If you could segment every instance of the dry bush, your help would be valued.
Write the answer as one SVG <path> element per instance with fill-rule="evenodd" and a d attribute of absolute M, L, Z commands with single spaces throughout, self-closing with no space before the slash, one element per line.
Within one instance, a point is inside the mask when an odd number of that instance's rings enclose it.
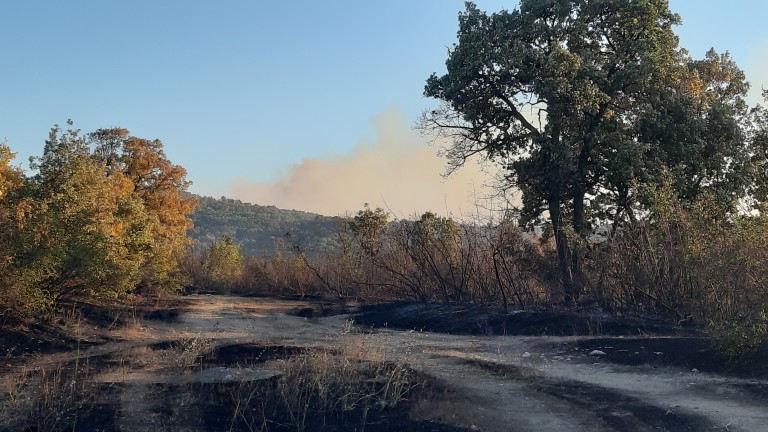
<path fill-rule="evenodd" d="M 199 337 L 177 339 L 171 342 L 169 349 L 163 351 L 160 357 L 162 364 L 166 365 L 178 373 L 188 373 L 196 366 L 201 364 L 202 360 L 213 348 L 213 339 Z"/>
<path fill-rule="evenodd" d="M 302 296 L 314 294 L 322 291 L 316 277 L 306 265 L 300 256 L 278 256 L 270 260 L 250 258 L 246 260 L 243 279 L 233 291 L 239 294 L 285 294 Z"/>
<path fill-rule="evenodd" d="M 522 308 L 549 300 L 551 293 L 549 286 L 554 272 L 551 254 L 541 247 L 534 236 L 524 233 L 508 221 L 495 227 L 467 225 L 461 225 L 451 220 L 428 213 L 416 221 L 401 221 L 389 225 L 378 237 L 378 244 L 369 253 L 352 243 L 342 256 L 325 256 L 310 263 L 322 281 L 335 281 L 333 290 L 340 294 L 353 294 L 370 301 L 408 300 L 459 303 L 498 304 L 507 307 L 512 304 Z"/>
<path fill-rule="evenodd" d="M 272 427 L 301 431 L 308 430 L 309 426 L 321 423 L 332 418 L 353 418 L 359 421 L 360 430 L 364 430 L 369 413 L 393 408 L 406 399 L 412 390 L 423 385 L 423 379 L 407 365 L 386 361 L 379 349 L 370 350 L 370 344 L 359 337 L 343 337 L 338 350 L 312 349 L 276 363 L 275 367 L 283 372 L 272 380 L 242 381 L 229 386 L 233 410 L 230 431 L 242 427 L 249 430 L 268 430 Z"/>
<path fill-rule="evenodd" d="M 606 256 L 601 294 L 613 308 L 626 312 L 658 315 L 684 324 L 693 321 L 707 326 L 728 356 L 735 359 L 749 354 L 759 347 L 766 335 L 768 324 L 765 313 L 768 302 L 768 220 L 766 216 L 744 215 L 725 215 L 714 199 L 704 196 L 686 209 L 667 194 L 648 218 L 630 225 L 618 233 Z"/>
<path fill-rule="evenodd" d="M 340 224 L 337 232 L 339 249 L 311 256 L 306 255 L 299 244 L 280 248 L 272 258 L 246 258 L 243 264 L 242 277 L 230 287 L 232 293 L 244 295 L 316 295 L 329 294 L 344 298 L 354 297 L 369 301 L 411 300 L 456 303 L 496 304 L 507 308 L 511 305 L 524 308 L 551 300 L 556 280 L 552 252 L 541 246 L 535 236 L 524 233 L 510 221 L 504 221 L 497 226 L 463 224 L 426 212 L 419 219 L 398 221 L 379 227 L 375 235 L 361 236 L 350 229 L 350 224 Z M 203 256 L 190 253 L 182 265 L 195 286 L 201 288 L 211 287 L 203 267 Z"/>

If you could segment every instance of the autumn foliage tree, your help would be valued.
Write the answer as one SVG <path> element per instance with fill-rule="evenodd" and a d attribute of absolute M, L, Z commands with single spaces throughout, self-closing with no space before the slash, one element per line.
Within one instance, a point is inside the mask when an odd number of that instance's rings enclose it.
<path fill-rule="evenodd" d="M 55 126 L 51 131 L 42 155 L 31 160 L 31 166 L 37 173 L 26 181 L 20 205 L 15 245 L 18 282 L 32 298 L 53 302 L 60 298 L 81 295 L 111 296 L 129 292 L 136 286 L 144 249 L 149 242 L 148 219 L 129 182 L 123 177 L 106 175 L 99 161 L 91 156 L 87 143 L 77 130 L 63 131 Z"/>
<path fill-rule="evenodd" d="M 178 270 L 178 261 L 184 251 L 187 230 L 191 227 L 191 220 L 187 217 L 195 208 L 195 199 L 185 193 L 190 183 L 186 178 L 186 170 L 166 158 L 161 140 L 149 140 L 131 136 L 128 130 L 120 128 L 101 129 L 89 134 L 89 140 L 94 148 L 94 155 L 103 165 L 109 176 L 122 175 L 131 182 L 134 194 L 140 199 L 150 219 L 149 226 L 151 241 L 146 252 L 148 257 L 142 267 L 142 286 L 150 290 L 165 289 L 176 286 L 182 282 L 181 276 Z"/>
<path fill-rule="evenodd" d="M 0 240 L 8 254 L 3 256 L 0 265 L 4 283 L 1 287 L 6 301 L 12 297 L 17 304 L 14 309 L 32 311 L 46 308 L 62 299 L 88 297 L 114 297 L 134 292 L 137 287 L 173 288 L 178 264 L 175 258 L 183 247 L 193 201 L 184 196 L 187 185 L 184 169 L 166 160 L 159 141 L 149 141 L 131 137 L 122 129 L 124 141 L 110 150 L 112 157 L 93 135 L 83 136 L 78 129 L 55 127 L 50 132 L 41 156 L 31 158 L 30 166 L 34 174 L 28 177 L 10 165 L 12 154 L 6 144 L 0 145 L 0 213 Z"/>

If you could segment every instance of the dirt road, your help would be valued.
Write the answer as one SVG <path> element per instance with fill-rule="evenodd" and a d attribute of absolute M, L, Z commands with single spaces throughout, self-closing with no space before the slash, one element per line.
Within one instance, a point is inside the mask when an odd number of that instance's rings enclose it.
<path fill-rule="evenodd" d="M 219 349 L 268 342 L 273 346 L 334 348 L 355 338 L 388 360 L 403 362 L 446 383 L 453 390 L 449 396 L 420 404 L 410 412 L 413 418 L 480 431 L 768 431 L 768 381 L 763 378 L 743 378 L 714 374 L 659 362 L 634 365 L 611 360 L 617 355 L 640 356 L 642 351 L 675 341 L 645 336 L 616 338 L 517 336 L 465 336 L 407 330 L 353 326 L 351 311 L 331 310 L 310 302 L 200 295 L 184 297 L 185 308 L 172 312 L 169 319 L 141 320 L 140 327 L 121 334 L 120 339 L 80 352 L 83 358 L 120 354 L 121 361 L 135 362 L 156 352 L 150 348 L 179 341 L 199 341 Z M 170 402 L 158 396 L 158 386 L 188 380 L 208 381 L 242 379 L 244 373 L 253 374 L 247 379 L 257 379 L 277 372 L 220 367 L 209 368 L 201 362 L 198 374 L 178 376 L 150 368 L 109 368 L 94 379 L 114 384 L 116 407 L 114 430 L 162 430 L 168 418 L 183 418 L 184 401 Z M 184 430 L 205 430 L 205 425 L 190 420 L 185 423 Z M 672 353 L 656 351 L 648 354 L 661 358 Z M 167 364 L 180 359 L 163 359 Z"/>

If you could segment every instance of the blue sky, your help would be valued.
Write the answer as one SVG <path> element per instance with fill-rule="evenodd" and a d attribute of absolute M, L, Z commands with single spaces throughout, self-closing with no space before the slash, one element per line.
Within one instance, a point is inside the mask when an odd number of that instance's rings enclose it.
<path fill-rule="evenodd" d="M 336 179 L 320 190 L 330 195 L 347 193 L 351 200 L 326 207 L 311 203 L 298 193 L 291 202 L 274 198 L 293 187 L 291 181 L 306 166 L 325 167 L 306 180 L 316 184 L 335 174 L 353 175 L 360 170 L 345 170 L 342 164 L 376 164 L 374 153 L 391 139 L 412 146 L 426 146 L 421 140 L 409 136 L 407 128 L 430 102 L 421 96 L 424 81 L 432 71 L 442 72 L 447 48 L 455 39 L 458 12 L 463 9 L 463 0 L 398 0 L 374 2 L 354 0 L 256 2 L 252 1 L 90 1 L 9 1 L 0 3 L 0 139 L 5 138 L 21 161 L 40 153 L 49 128 L 70 118 L 84 131 L 119 125 L 141 137 L 162 139 L 169 157 L 188 169 L 193 192 L 215 196 L 227 195 L 246 200 L 336 214 L 362 207 L 362 201 L 396 201 L 397 190 L 377 187 L 388 179 L 346 179 L 364 190 L 357 194 L 338 190 L 344 179 Z M 684 24 L 677 29 L 682 45 L 700 58 L 709 47 L 730 51 L 755 87 L 768 86 L 768 28 L 768 3 L 756 0 L 671 0 L 671 8 L 682 16 Z M 516 1 L 478 0 L 479 7 L 489 11 L 515 7 Z M 447 192 L 425 188 L 423 193 L 436 195 L 439 203 L 457 199 Z M 397 206 L 400 212 L 423 211 L 415 203 Z M 433 168 L 442 164 L 438 159 L 422 175 L 439 179 Z M 407 154 L 420 150 L 401 148 L 401 160 L 418 159 Z M 268 194 L 249 194 L 249 188 L 272 189 Z M 397 173 L 398 160 L 395 156 L 388 162 Z M 416 172 L 402 177 L 417 180 Z"/>

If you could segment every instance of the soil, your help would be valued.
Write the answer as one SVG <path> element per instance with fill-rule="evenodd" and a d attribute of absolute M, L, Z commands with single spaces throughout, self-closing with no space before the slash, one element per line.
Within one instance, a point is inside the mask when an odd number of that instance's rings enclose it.
<path fill-rule="evenodd" d="M 233 397 L 248 387 L 252 411 L 269 398 L 287 360 L 308 352 L 338 353 L 353 348 L 362 364 L 369 359 L 407 366 L 420 381 L 404 401 L 394 406 L 309 414 L 306 431 L 398 430 L 431 431 L 753 431 L 768 430 L 768 350 L 764 349 L 746 362 L 735 363 L 718 354 L 714 346 L 694 330 L 633 318 L 617 318 L 598 313 L 557 313 L 542 310 L 511 313 L 480 307 L 402 303 L 372 306 L 338 304 L 316 299 L 298 300 L 191 295 L 158 304 L 124 305 L 113 310 L 106 306 L 81 306 L 79 316 L 35 324 L 5 323 L 0 339 L 0 352 L 4 355 L 0 377 L 0 430 L 36 430 L 51 429 L 115 431 L 186 430 L 190 431 L 259 430 L 265 424 L 272 431 L 290 430 L 284 412 L 272 413 L 268 421 L 255 424 L 245 414 L 233 415 Z M 48 378 L 88 369 L 76 376 L 87 382 L 87 400 L 73 405 L 77 423 L 52 428 L 29 416 L 42 409 L 22 411 L 12 409 L 25 395 L 34 394 L 34 373 L 43 370 Z M 68 386 L 61 386 L 62 399 L 42 408 L 64 410 Z"/>

